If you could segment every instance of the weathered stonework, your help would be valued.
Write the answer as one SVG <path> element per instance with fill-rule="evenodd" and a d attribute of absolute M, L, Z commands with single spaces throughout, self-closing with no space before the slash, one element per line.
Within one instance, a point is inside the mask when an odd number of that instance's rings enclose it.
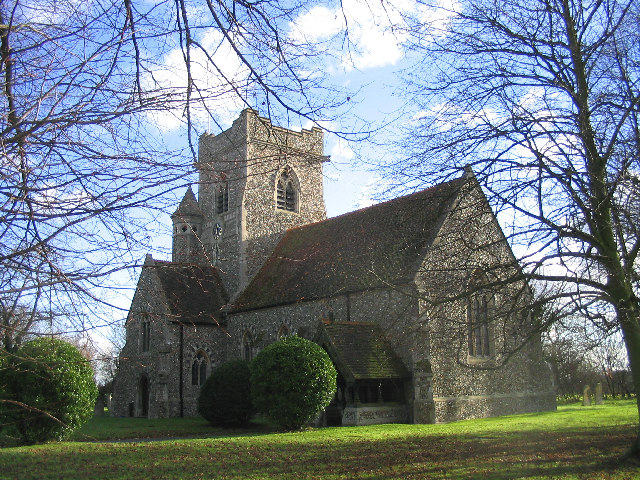
<path fill-rule="evenodd" d="M 408 423 L 409 417 L 406 405 L 388 405 L 386 406 L 363 406 L 349 407 L 345 408 L 342 419 L 342 426 L 348 426 L 371 425 L 386 423 Z"/>
<path fill-rule="evenodd" d="M 112 403 L 112 414 L 157 417 L 195 415 L 199 385 L 215 366 L 232 359 L 251 358 L 282 335 L 295 334 L 315 340 L 332 325 L 375 326 L 404 367 L 394 372 L 349 374 L 339 370 L 340 389 L 326 415 L 317 422 L 350 425 L 396 422 L 426 423 L 556 408 L 550 373 L 542 361 L 539 337 L 528 331 L 529 319 L 524 313 L 532 295 L 525 283 L 515 281 L 504 287 L 501 281 L 517 272 L 518 266 L 481 190 L 472 174 L 432 189 L 326 221 L 322 188 L 323 142 L 319 128 L 297 132 L 275 127 L 252 111 L 246 109 L 230 129 L 216 136 L 202 135 L 197 166 L 200 173 L 199 199 L 189 191 L 172 217 L 174 224 L 173 263 L 156 261 L 147 257 L 127 321 L 127 342 L 121 354 Z M 478 284 L 490 299 L 484 309 L 490 318 L 481 343 L 474 343 L 471 299 Z M 332 360 L 341 368 L 358 367 L 358 357 Z M 369 348 L 368 355 L 383 362 L 382 352 Z M 290 183 L 292 194 L 278 186 L 282 177 Z"/>
<path fill-rule="evenodd" d="M 435 417 L 438 421 L 555 409 L 555 393 L 552 387 L 549 368 L 543 360 L 539 335 L 529 338 L 527 307 L 532 295 L 525 283 L 516 282 L 503 285 L 501 280 L 517 274 L 517 263 L 479 187 L 472 182 L 442 226 L 430 250 L 416 275 L 417 287 L 424 293 L 420 303 L 422 316 L 428 319 L 429 357 L 433 372 L 432 382 Z M 478 270 L 488 276 L 495 304 L 489 330 L 491 355 L 486 358 L 475 358 L 469 354 L 468 344 L 469 300 L 464 294 L 473 275 Z M 525 347 L 516 352 L 517 346 L 523 343 Z"/>
<path fill-rule="evenodd" d="M 200 206 L 204 214 L 202 242 L 207 246 L 208 255 L 206 261 L 216 262 L 214 231 L 216 225 L 221 226 L 221 236 L 217 243 L 219 250 L 218 264 L 221 270 L 227 273 L 223 278 L 229 292 L 232 296 L 244 287 L 264 262 L 287 229 L 325 219 L 326 215 L 323 194 L 322 167 L 327 158 L 323 154 L 323 132 L 317 128 L 297 132 L 272 126 L 269 120 L 260 117 L 250 110 L 245 110 L 229 130 L 215 136 L 205 134 L 200 138 L 198 169 L 200 173 Z M 297 212 L 276 209 L 276 186 L 278 177 L 285 168 L 291 169 L 297 180 L 299 198 Z M 216 193 L 225 182 L 228 186 L 228 211 L 217 212 Z"/>

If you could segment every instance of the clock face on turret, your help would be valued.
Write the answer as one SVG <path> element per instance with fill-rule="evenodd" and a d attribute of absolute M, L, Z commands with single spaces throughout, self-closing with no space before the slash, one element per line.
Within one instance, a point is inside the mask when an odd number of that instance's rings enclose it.
<path fill-rule="evenodd" d="M 220 223 L 216 223 L 213 227 L 213 235 L 216 239 L 220 237 L 222 233 L 222 227 Z"/>

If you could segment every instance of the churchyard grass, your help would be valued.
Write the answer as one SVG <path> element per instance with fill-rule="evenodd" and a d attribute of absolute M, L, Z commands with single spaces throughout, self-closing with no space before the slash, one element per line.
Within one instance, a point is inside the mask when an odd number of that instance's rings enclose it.
<path fill-rule="evenodd" d="M 640 479 L 640 468 L 628 464 L 620 465 L 616 462 L 637 433 L 637 412 L 634 400 L 619 400 L 596 406 L 584 407 L 574 404 L 559 407 L 557 412 L 540 413 L 431 425 L 386 425 L 367 427 L 312 429 L 294 433 L 263 433 L 252 431 L 229 435 L 216 429 L 200 430 L 203 421 L 195 419 L 182 420 L 189 427 L 171 432 L 194 430 L 193 434 L 214 435 L 210 438 L 118 443 L 66 442 L 28 447 L 0 449 L 0 478 L 42 479 L 131 478 L 293 479 L 514 479 Z M 107 423 L 129 420 L 104 418 L 92 428 L 109 438 Z M 145 437 L 148 429 L 137 430 L 132 427 L 129 432 L 136 437 Z M 158 428 L 181 420 L 151 421 Z"/>
<path fill-rule="evenodd" d="M 95 416 L 86 424 L 72 435 L 71 440 L 78 441 L 83 441 L 160 438 L 175 437 L 188 437 L 207 436 L 225 430 L 212 428 L 207 421 L 200 417 L 157 419 L 131 418 L 119 418 L 104 416 Z"/>

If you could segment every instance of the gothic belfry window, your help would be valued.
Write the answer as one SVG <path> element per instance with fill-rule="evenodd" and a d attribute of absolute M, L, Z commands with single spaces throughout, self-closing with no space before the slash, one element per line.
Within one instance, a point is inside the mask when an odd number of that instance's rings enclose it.
<path fill-rule="evenodd" d="M 286 168 L 280 175 L 277 182 L 276 201 L 276 209 L 294 212 L 297 212 L 298 192 L 296 179 L 294 173 L 290 168 Z"/>
<path fill-rule="evenodd" d="M 219 214 L 229 211 L 229 192 L 228 183 L 224 182 L 217 187 L 216 194 L 216 213 Z"/>

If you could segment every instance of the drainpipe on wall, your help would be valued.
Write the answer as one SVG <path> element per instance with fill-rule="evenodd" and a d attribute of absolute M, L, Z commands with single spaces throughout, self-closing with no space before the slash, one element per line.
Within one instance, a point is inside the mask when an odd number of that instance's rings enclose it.
<path fill-rule="evenodd" d="M 183 387 L 183 342 L 184 338 L 183 331 L 183 326 L 181 323 L 180 328 L 180 336 L 179 359 L 179 390 L 180 412 L 180 417 L 184 417 L 184 410 Z"/>

